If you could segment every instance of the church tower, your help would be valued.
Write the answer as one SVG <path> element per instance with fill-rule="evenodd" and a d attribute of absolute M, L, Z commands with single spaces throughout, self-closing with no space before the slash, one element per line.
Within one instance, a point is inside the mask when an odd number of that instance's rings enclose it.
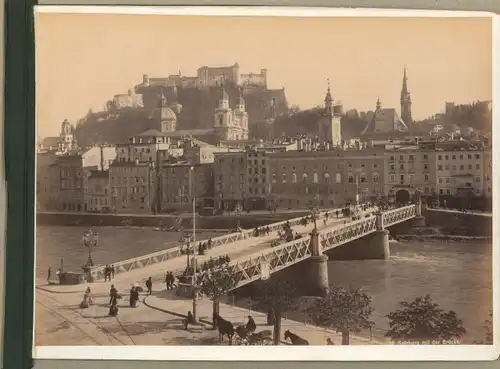
<path fill-rule="evenodd" d="M 235 135 L 234 139 L 240 140 L 244 140 L 248 139 L 248 131 L 249 133 L 248 124 L 248 114 L 245 110 L 245 101 L 244 101 L 241 89 L 239 91 L 239 95 L 235 109 L 234 114 L 234 135 Z"/>
<path fill-rule="evenodd" d="M 341 147 L 342 143 L 341 125 L 342 107 L 341 105 L 334 105 L 333 99 L 331 95 L 330 86 L 330 81 L 328 78 L 328 83 L 327 92 L 324 100 L 325 102 L 325 108 L 323 116 L 320 120 L 318 126 L 319 137 L 320 141 L 329 147 Z"/>
<path fill-rule="evenodd" d="M 233 131 L 233 111 L 229 107 L 229 97 L 223 85 L 222 86 L 221 97 L 218 102 L 218 106 L 215 110 L 214 117 L 214 129 L 218 136 L 220 140 L 231 140 L 235 139 Z"/>
<path fill-rule="evenodd" d="M 404 71 L 402 87 L 401 94 L 400 102 L 401 106 L 401 118 L 406 125 L 411 131 L 412 122 L 411 103 L 412 105 L 410 93 L 408 92 L 407 79 L 406 71 L 406 67 L 404 67 Z"/>
<path fill-rule="evenodd" d="M 60 138 L 59 149 L 60 151 L 65 152 L 69 151 L 76 147 L 76 143 L 74 137 L 74 131 L 72 126 L 69 121 L 66 119 L 62 122 L 61 127 Z"/>

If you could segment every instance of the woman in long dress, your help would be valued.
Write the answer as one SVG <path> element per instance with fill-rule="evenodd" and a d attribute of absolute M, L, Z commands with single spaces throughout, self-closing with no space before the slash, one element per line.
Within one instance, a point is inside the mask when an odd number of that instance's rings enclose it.
<path fill-rule="evenodd" d="M 88 308 L 92 303 L 91 290 L 89 286 L 85 291 L 83 299 L 80 305 L 80 308 Z"/>

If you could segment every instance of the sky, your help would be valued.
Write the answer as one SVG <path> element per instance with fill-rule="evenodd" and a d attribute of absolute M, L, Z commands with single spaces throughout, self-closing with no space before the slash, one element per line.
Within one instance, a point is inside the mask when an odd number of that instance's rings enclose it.
<path fill-rule="evenodd" d="M 37 135 L 41 137 L 58 135 L 61 122 L 66 118 L 74 123 L 91 109 L 98 112 L 116 94 L 123 93 L 142 81 L 143 73 L 153 77 L 164 77 L 181 71 L 182 75 L 195 76 L 198 67 L 205 65 L 214 66 L 240 64 L 240 73 L 260 73 L 261 68 L 268 68 L 268 88 L 285 88 L 288 101 L 305 109 L 323 104 L 328 77 L 334 99 L 343 102 L 344 109 L 373 110 L 378 97 L 384 107 L 399 109 L 403 70 L 406 65 L 414 119 L 422 119 L 443 111 L 446 100 L 461 103 L 478 100 L 492 100 L 492 83 L 491 20 L 487 18 L 408 18 L 326 17 L 322 18 L 294 17 L 239 17 L 158 15 L 70 14 L 37 13 L 35 21 L 36 62 Z"/>

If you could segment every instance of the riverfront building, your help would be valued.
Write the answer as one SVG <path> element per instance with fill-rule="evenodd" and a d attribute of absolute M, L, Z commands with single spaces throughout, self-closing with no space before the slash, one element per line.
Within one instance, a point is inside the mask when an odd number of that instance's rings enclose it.
<path fill-rule="evenodd" d="M 91 171 L 87 178 L 87 184 L 84 191 L 85 211 L 88 212 L 111 212 L 111 200 L 109 188 L 109 170 L 103 171 Z"/>
<path fill-rule="evenodd" d="M 205 200 L 213 198 L 213 163 L 200 164 L 200 163 L 193 164 L 185 162 L 181 162 L 173 164 L 163 165 L 161 169 L 159 189 L 160 191 L 159 197 L 161 198 L 161 210 L 166 212 L 179 211 L 186 211 L 188 212 L 192 210 L 192 199 L 195 195 L 197 205 L 203 205 Z"/>
<path fill-rule="evenodd" d="M 349 202 L 364 201 L 385 196 L 384 189 L 385 166 L 384 150 L 378 149 L 354 150 L 341 150 L 275 153 L 269 155 L 269 164 L 271 176 L 271 193 L 272 201 L 280 207 L 291 208 L 305 208 L 315 204 L 319 206 L 342 206 Z"/>
<path fill-rule="evenodd" d="M 135 162 L 114 162 L 109 169 L 109 182 L 111 198 L 111 210 L 116 213 L 128 214 L 132 213 L 137 214 L 147 214 L 155 211 L 154 205 L 156 201 L 155 195 L 156 173 L 154 163 L 141 163 L 137 161 Z"/>

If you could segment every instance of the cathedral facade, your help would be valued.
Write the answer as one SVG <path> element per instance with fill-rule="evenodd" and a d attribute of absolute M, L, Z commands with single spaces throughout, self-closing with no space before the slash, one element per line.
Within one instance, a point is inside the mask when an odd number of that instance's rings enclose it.
<path fill-rule="evenodd" d="M 223 85 L 222 88 L 222 94 L 214 113 L 214 123 L 213 128 L 220 141 L 237 140 L 248 140 L 248 114 L 245 109 L 245 103 L 241 93 L 236 102 L 234 109 L 230 109 L 229 97 Z"/>

